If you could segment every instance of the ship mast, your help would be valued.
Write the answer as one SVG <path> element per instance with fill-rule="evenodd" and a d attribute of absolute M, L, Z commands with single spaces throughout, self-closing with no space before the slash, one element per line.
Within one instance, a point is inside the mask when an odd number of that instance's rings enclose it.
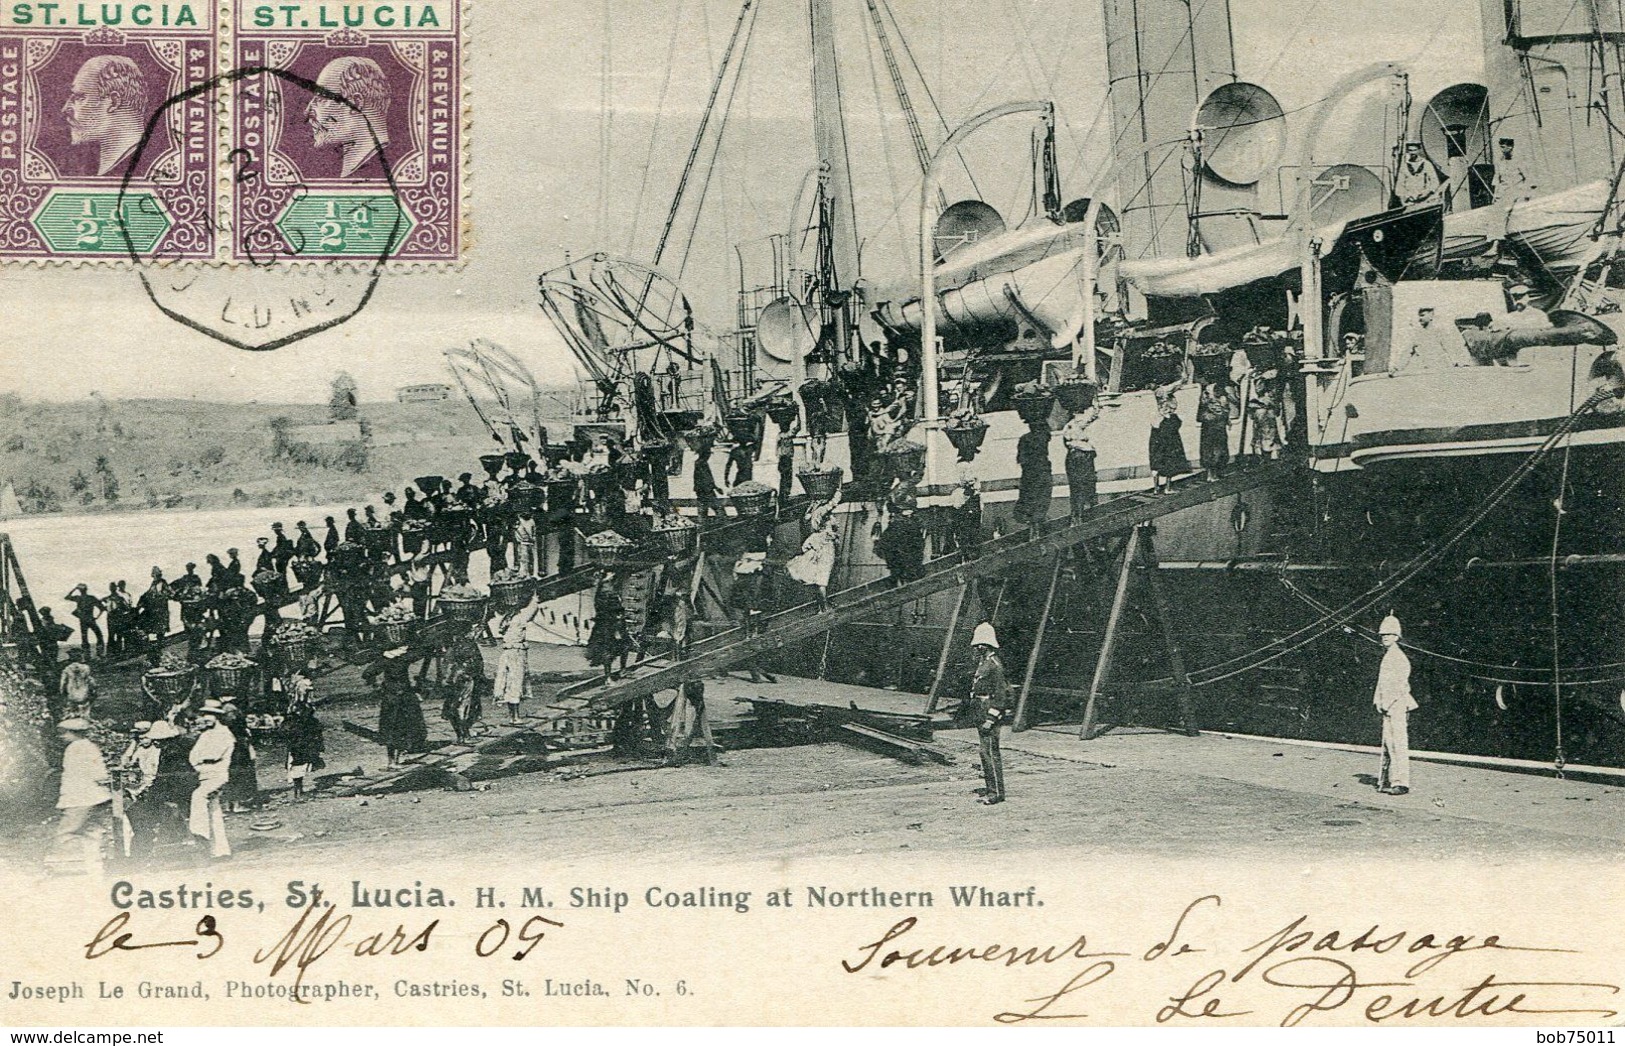
<path fill-rule="evenodd" d="M 1118 146 L 1114 162 L 1124 246 L 1130 258 L 1185 255 L 1190 238 L 1191 204 L 1185 161 L 1192 114 L 1214 88 L 1237 79 L 1229 0 L 1103 0 L 1108 90 Z M 1218 209 L 1210 199 L 1202 209 Z"/>
<path fill-rule="evenodd" d="M 825 303 L 840 302 L 859 277 L 859 257 L 849 152 L 842 100 L 832 0 L 809 0 L 814 114 L 814 134 L 824 206 L 819 209 L 829 240 L 828 258 L 818 276 Z"/>

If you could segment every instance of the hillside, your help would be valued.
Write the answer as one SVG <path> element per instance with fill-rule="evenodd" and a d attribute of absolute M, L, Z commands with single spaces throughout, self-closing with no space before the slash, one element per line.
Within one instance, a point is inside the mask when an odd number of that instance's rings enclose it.
<path fill-rule="evenodd" d="M 301 427 L 322 425 L 329 420 L 325 405 L 213 403 L 184 400 L 89 400 L 72 403 L 36 403 L 0 395 L 0 484 L 14 482 L 25 512 L 88 512 L 159 508 L 183 509 L 337 503 L 369 499 L 383 489 L 398 489 L 420 474 L 480 473 L 476 456 L 497 449 L 474 411 L 460 398 L 436 403 L 362 403 L 358 414 L 366 436 L 364 453 L 278 454 L 277 427 L 299 436 Z M 554 426 L 555 439 L 568 434 Z"/>

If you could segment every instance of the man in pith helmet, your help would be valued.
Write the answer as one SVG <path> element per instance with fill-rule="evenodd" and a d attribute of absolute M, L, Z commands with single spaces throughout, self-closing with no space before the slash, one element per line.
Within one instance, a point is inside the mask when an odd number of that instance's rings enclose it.
<path fill-rule="evenodd" d="M 1402 630 L 1398 618 L 1389 613 L 1380 624 L 1379 633 L 1384 650 L 1374 693 L 1374 705 L 1382 717 L 1382 754 L 1379 776 L 1379 791 L 1385 794 L 1402 795 L 1409 791 L 1408 713 L 1418 707 L 1410 688 L 1410 661 L 1399 645 Z"/>
<path fill-rule="evenodd" d="M 1010 691 L 998 652 L 999 646 L 994 627 L 990 622 L 981 622 L 975 629 L 972 639 L 972 648 L 977 660 L 971 688 L 972 698 L 980 706 L 981 718 L 978 729 L 980 754 L 985 782 L 980 804 L 993 805 L 1005 800 L 1002 758 L 999 742 L 999 731 L 1007 717 Z"/>

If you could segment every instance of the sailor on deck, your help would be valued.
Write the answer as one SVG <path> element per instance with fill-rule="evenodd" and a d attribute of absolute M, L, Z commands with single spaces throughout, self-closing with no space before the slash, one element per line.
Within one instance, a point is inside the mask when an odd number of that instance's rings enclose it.
<path fill-rule="evenodd" d="M 1380 624 L 1379 633 L 1384 649 L 1373 698 L 1374 705 L 1382 717 L 1382 752 L 1378 788 L 1384 794 L 1403 795 L 1409 792 L 1408 713 L 1418 707 L 1410 688 L 1410 661 L 1399 645 L 1401 627 L 1398 619 L 1390 613 Z"/>
<path fill-rule="evenodd" d="M 1460 333 L 1453 325 L 1434 325 L 1435 309 L 1429 305 L 1418 308 L 1417 322 L 1411 331 L 1408 346 L 1393 363 L 1392 372 L 1416 372 L 1440 370 L 1458 366 L 1472 366 L 1473 362 Z"/>
<path fill-rule="evenodd" d="M 1494 203 L 1504 208 L 1510 219 L 1510 211 L 1515 204 L 1530 197 L 1533 187 L 1529 182 L 1527 175 L 1514 159 L 1515 138 L 1498 138 L 1499 157 L 1494 164 L 1494 179 L 1492 185 Z"/>
<path fill-rule="evenodd" d="M 1002 755 L 999 742 L 999 731 L 1007 716 L 1010 691 L 998 653 L 999 646 L 993 624 L 983 621 L 974 630 L 971 646 L 978 660 L 971 688 L 972 698 L 980 706 L 981 716 L 978 729 L 980 754 L 985 783 L 979 803 L 992 806 L 1005 800 Z"/>
<path fill-rule="evenodd" d="M 1404 157 L 1397 173 L 1394 191 L 1402 206 L 1435 202 L 1440 198 L 1441 182 L 1438 173 L 1432 162 L 1423 155 L 1421 143 L 1413 141 L 1406 144 Z"/>

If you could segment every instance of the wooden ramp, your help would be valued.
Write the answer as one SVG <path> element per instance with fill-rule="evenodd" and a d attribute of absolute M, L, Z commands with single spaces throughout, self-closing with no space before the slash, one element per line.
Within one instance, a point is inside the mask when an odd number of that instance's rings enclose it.
<path fill-rule="evenodd" d="M 622 678 L 607 685 L 595 678 L 560 690 L 553 707 L 558 715 L 578 714 L 583 709 L 604 709 L 725 670 L 793 643 L 982 577 L 1001 575 L 1037 563 L 1046 563 L 1054 553 L 1086 541 L 1131 530 L 1138 525 L 1273 482 L 1294 465 L 1276 461 L 1214 482 L 1188 481 L 1169 495 L 1137 494 L 1103 503 L 1075 524 L 1067 517 L 978 546 L 969 557 L 959 552 L 930 562 L 924 577 L 900 586 L 885 578 L 831 596 L 829 611 L 819 611 L 812 603 L 767 617 L 758 635 L 748 636 L 736 628 L 691 646 L 688 658 L 676 663 L 667 657 L 652 658 L 633 666 Z"/>
<path fill-rule="evenodd" d="M 1136 494 L 1102 503 L 1076 524 L 1066 517 L 977 546 L 969 556 L 957 553 L 929 562 L 925 576 L 901 586 L 886 578 L 830 596 L 831 610 L 821 612 L 811 603 L 767 617 L 759 634 L 748 636 L 736 628 L 693 645 L 682 662 L 663 656 L 644 660 L 607 686 L 598 677 L 562 688 L 541 712 L 527 717 L 528 725 L 503 727 L 478 739 L 471 753 L 424 753 L 411 765 L 349 783 L 334 793 L 340 795 L 389 790 L 402 778 L 432 766 L 449 769 L 455 760 L 466 759 L 498 746 L 527 731 L 552 729 L 561 722 L 606 714 L 624 703 L 718 673 L 783 647 L 978 578 L 1003 574 L 1032 564 L 1047 562 L 1056 552 L 1090 540 L 1129 531 L 1140 524 L 1274 482 L 1298 465 L 1283 461 L 1264 464 L 1210 483 L 1199 478 L 1188 480 L 1168 495 Z"/>

